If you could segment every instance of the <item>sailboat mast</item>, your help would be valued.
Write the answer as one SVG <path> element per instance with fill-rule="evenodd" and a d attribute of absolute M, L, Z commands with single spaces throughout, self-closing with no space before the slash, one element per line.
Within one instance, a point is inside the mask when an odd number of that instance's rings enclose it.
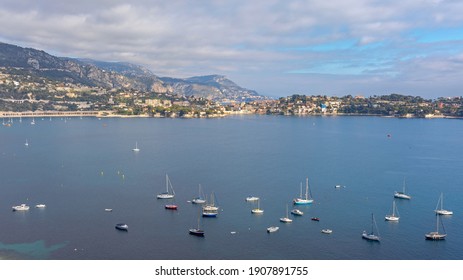
<path fill-rule="evenodd" d="M 306 190 L 305 199 L 308 200 L 308 177 L 306 177 Z"/>

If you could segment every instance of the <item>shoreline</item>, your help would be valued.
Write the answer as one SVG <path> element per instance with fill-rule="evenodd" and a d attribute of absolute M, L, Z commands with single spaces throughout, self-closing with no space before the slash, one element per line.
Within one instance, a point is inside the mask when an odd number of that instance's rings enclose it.
<path fill-rule="evenodd" d="M 21 117 L 30 118 L 40 118 L 48 117 L 46 118 L 67 117 L 86 117 L 109 118 L 170 118 L 197 119 L 220 118 L 239 115 L 268 115 L 266 114 L 261 114 L 249 112 L 228 112 L 219 115 L 203 116 L 195 117 L 197 116 L 156 116 L 158 115 L 151 116 L 147 114 L 137 115 L 125 115 L 115 114 L 111 111 L 51 111 L 19 112 L 0 111 L 0 118 L 23 118 Z M 296 114 L 280 115 L 283 116 L 310 117 L 310 116 L 345 117 L 353 116 L 370 117 L 398 118 L 401 119 L 463 119 L 463 117 L 453 116 L 437 115 L 421 117 L 409 116 L 393 116 L 387 115 L 365 114 L 349 114 L 339 113 L 335 114 L 325 113 L 326 114 L 321 113 L 319 114 Z M 278 114 L 268 114 L 270 115 L 281 116 Z"/>

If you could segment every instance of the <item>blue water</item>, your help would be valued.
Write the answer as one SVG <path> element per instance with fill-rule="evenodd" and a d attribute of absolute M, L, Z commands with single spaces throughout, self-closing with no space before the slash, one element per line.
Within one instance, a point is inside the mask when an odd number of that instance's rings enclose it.
<path fill-rule="evenodd" d="M 33 127 L 28 119 L 16 120 L 11 127 L 0 127 L 0 258 L 36 259 L 324 259 L 463 259 L 462 199 L 463 195 L 463 120 L 437 119 L 403 119 L 368 117 L 317 117 L 239 116 L 220 119 L 111 119 L 83 118 L 37 120 Z M 188 229 L 197 225 L 199 206 L 187 202 L 197 195 L 199 183 L 207 195 L 214 193 L 221 210 L 217 218 L 202 219 L 201 224 L 206 233 L 205 238 L 189 236 Z M 289 224 L 281 224 L 278 219 L 286 215 L 286 205 L 299 195 L 300 185 L 308 177 L 315 204 L 298 207 L 306 213 Z M 444 195 L 445 208 L 454 211 L 455 215 L 441 219 L 448 235 L 445 241 L 425 241 L 424 234 L 435 229 L 434 211 L 441 191 Z M 411 201 L 396 200 L 401 219 L 398 223 L 385 222 L 383 217 L 391 212 L 394 190 L 402 190 L 404 178 Z M 167 201 L 155 199 L 155 195 L 164 191 L 166 172 L 175 190 L 179 211 L 164 210 Z M 361 239 L 361 233 L 371 228 L 371 212 L 375 215 L 381 239 L 380 244 Z M 244 200 L 249 195 L 261 197 L 262 216 L 251 215 L 250 210 L 256 206 Z M 25 213 L 11 212 L 11 206 L 26 203 L 33 207 Z M 116 231 L 114 225 L 121 222 L 129 224 L 129 232 Z M 278 233 L 266 234 L 266 228 L 272 225 L 280 226 Z M 320 233 L 323 228 L 333 229 L 331 236 Z M 39 202 L 48 205 L 45 209 L 33 208 Z M 136 141 L 140 150 L 137 154 L 132 151 Z M 313 216 L 320 217 L 320 222 L 310 221 Z M 347 187 L 339 189 L 333 187 L 339 184 Z M 114 212 L 105 212 L 104 208 L 112 208 Z"/>

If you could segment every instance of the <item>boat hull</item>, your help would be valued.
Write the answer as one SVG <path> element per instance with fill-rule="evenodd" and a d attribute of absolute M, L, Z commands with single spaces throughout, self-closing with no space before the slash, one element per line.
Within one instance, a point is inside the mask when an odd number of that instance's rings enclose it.
<path fill-rule="evenodd" d="M 267 227 L 267 232 L 270 233 L 271 233 L 275 232 L 279 230 L 279 227 L 269 227 L 268 229 Z"/>
<path fill-rule="evenodd" d="M 441 234 L 437 232 L 431 232 L 427 234 L 425 234 L 425 239 L 428 240 L 444 240 L 447 234 Z"/>
<path fill-rule="evenodd" d="M 369 234 L 365 232 L 362 234 L 362 238 L 370 241 L 374 241 L 379 242 L 380 240 L 379 236 L 373 234 Z"/>
<path fill-rule="evenodd" d="M 128 226 L 125 224 L 118 224 L 114 227 L 118 230 L 123 231 L 128 231 Z"/>
<path fill-rule="evenodd" d="M 395 198 L 404 199 L 409 199 L 407 200 L 411 199 L 411 196 L 405 194 L 401 192 L 396 192 L 395 194 L 394 192 L 394 196 Z"/>
<path fill-rule="evenodd" d="M 172 210 L 177 210 L 178 208 L 178 206 L 177 205 L 173 205 L 167 204 L 169 205 L 165 205 L 165 209 Z"/>
<path fill-rule="evenodd" d="M 390 221 L 399 221 L 399 217 L 393 216 L 387 216 L 386 215 L 385 220 Z"/>
<path fill-rule="evenodd" d="M 192 235 L 197 236 L 204 237 L 204 231 L 200 229 L 189 229 L 189 234 Z"/>
<path fill-rule="evenodd" d="M 294 199 L 293 202 L 294 205 L 303 205 L 312 204 L 314 200 L 298 199 Z"/>

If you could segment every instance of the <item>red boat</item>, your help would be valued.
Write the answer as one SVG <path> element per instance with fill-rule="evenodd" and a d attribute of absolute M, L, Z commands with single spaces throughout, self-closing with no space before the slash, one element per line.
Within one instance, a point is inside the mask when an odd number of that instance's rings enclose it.
<path fill-rule="evenodd" d="M 167 204 L 166 206 L 165 204 L 165 209 L 173 210 L 177 210 L 178 208 L 178 206 L 174 204 Z"/>

